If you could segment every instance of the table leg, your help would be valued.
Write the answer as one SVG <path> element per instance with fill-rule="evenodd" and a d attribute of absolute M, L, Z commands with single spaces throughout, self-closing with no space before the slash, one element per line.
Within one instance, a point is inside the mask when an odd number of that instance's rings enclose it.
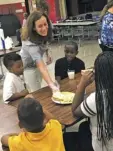
<path fill-rule="evenodd" d="M 0 79 L 2 79 L 4 75 L 2 63 L 2 58 L 0 56 L 0 63 L 1 71 L 2 75 L 0 75 Z"/>

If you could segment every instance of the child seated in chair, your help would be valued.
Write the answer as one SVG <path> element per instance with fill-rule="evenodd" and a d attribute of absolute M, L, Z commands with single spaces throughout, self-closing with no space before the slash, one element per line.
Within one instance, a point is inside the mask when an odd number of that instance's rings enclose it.
<path fill-rule="evenodd" d="M 61 80 L 68 77 L 68 73 L 67 75 L 68 70 L 74 70 L 76 74 L 77 73 L 78 73 L 85 69 L 85 65 L 83 61 L 76 57 L 76 56 L 78 53 L 78 47 L 77 43 L 72 41 L 73 42 L 68 42 L 65 46 L 64 53 L 65 51 L 65 57 L 58 59 L 55 64 L 55 80 L 56 78 L 57 82 L 61 82 L 59 81 Z"/>
<path fill-rule="evenodd" d="M 24 97 L 28 94 L 28 90 L 25 89 L 24 83 L 20 77 L 23 73 L 23 65 L 22 61 L 21 56 L 15 53 L 9 53 L 11 54 L 6 54 L 4 57 L 3 62 L 4 66 L 8 69 L 9 72 L 7 73 L 4 81 L 3 90 L 3 99 L 5 103 L 9 103 L 11 101 L 18 99 L 22 97 Z"/>
<path fill-rule="evenodd" d="M 62 127 L 60 123 L 56 120 L 53 120 L 51 114 L 46 111 L 43 111 L 41 104 L 36 100 L 32 98 L 24 98 L 20 103 L 17 111 L 20 124 L 23 129 L 23 131 L 19 134 L 12 134 L 6 135 L 1 138 L 2 145 L 6 147 L 9 147 L 10 151 L 65 151 L 63 140 Z"/>

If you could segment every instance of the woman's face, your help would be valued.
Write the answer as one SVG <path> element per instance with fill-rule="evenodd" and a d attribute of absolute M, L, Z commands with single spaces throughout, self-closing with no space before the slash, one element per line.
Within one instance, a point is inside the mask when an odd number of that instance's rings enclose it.
<path fill-rule="evenodd" d="M 48 32 L 48 25 L 47 20 L 45 16 L 42 16 L 40 19 L 35 22 L 35 29 L 38 34 L 42 36 L 47 36 Z"/>

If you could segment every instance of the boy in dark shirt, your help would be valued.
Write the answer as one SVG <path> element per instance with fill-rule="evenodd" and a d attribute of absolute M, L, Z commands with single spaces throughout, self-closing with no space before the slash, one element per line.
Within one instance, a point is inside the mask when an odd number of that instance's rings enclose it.
<path fill-rule="evenodd" d="M 77 73 L 78 73 L 85 69 L 85 65 L 83 61 L 76 57 L 76 56 L 78 53 L 78 47 L 77 43 L 72 41 L 73 42 L 68 42 L 65 46 L 64 50 L 65 54 L 65 57 L 58 59 L 55 64 L 55 78 L 59 83 L 60 81 L 61 80 L 68 77 L 68 73 L 67 75 L 68 70 L 74 70 L 76 74 Z"/>

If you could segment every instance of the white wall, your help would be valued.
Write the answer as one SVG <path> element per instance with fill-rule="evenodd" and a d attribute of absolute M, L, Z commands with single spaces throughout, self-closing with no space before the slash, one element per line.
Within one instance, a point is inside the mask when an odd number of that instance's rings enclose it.
<path fill-rule="evenodd" d="M 0 5 L 5 4 L 17 3 L 21 2 L 25 2 L 25 0 L 0 0 Z"/>

